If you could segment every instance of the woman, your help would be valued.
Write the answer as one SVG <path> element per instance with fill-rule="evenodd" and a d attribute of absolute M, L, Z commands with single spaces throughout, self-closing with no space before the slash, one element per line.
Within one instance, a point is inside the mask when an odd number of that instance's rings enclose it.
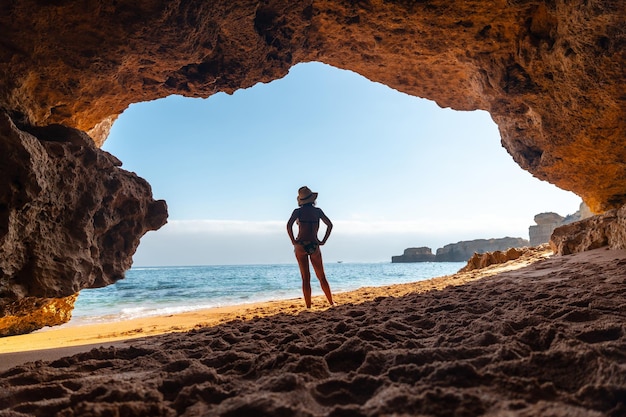
<path fill-rule="evenodd" d="M 294 210 L 287 224 L 287 231 L 294 247 L 295 255 L 301 272 L 303 293 L 307 309 L 311 307 L 311 292 L 309 258 L 322 289 L 331 306 L 334 306 L 331 290 L 325 275 L 320 247 L 325 244 L 331 232 L 333 224 L 320 208 L 315 207 L 315 202 L 319 193 L 311 191 L 308 187 L 304 186 L 298 190 L 297 202 L 300 207 Z M 323 240 L 319 240 L 317 235 L 319 230 L 320 220 L 326 225 L 326 231 Z M 294 239 L 293 225 L 296 221 L 298 225 L 298 233 Z"/>

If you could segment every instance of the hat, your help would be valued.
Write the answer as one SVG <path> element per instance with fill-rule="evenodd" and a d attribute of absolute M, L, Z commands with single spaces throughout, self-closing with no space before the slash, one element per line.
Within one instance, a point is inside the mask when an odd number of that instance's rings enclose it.
<path fill-rule="evenodd" d="M 314 203 L 317 198 L 318 194 L 317 192 L 313 192 L 306 186 L 302 186 L 298 191 L 298 195 L 297 199 L 299 206 L 309 203 Z"/>

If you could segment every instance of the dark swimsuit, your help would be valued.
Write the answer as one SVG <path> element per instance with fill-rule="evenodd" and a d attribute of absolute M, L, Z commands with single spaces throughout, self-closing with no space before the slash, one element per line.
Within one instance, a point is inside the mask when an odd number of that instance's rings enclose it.
<path fill-rule="evenodd" d="M 317 243 L 309 241 L 300 241 L 302 242 L 297 242 L 303 247 L 307 254 L 311 255 L 312 254 L 316 252 L 319 246 Z"/>
<path fill-rule="evenodd" d="M 304 249 L 307 254 L 310 255 L 316 252 L 319 246 L 319 242 L 307 241 L 297 241 Z M 299 217 L 301 213 L 298 213 L 298 220 L 299 224 L 303 223 L 308 224 L 313 229 L 315 225 L 319 225 L 319 219 L 313 220 L 303 220 Z"/>

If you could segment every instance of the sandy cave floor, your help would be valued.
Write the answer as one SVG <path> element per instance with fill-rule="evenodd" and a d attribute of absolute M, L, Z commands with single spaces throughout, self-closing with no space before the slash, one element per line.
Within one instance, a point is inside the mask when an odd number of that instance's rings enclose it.
<path fill-rule="evenodd" d="M 196 326 L 193 330 L 135 339 L 52 360 L 29 362 L 0 371 L 0 416 L 176 416 L 382 416 L 386 415 L 463 416 L 626 416 L 626 251 L 598 249 L 580 254 L 557 257 L 536 256 L 532 264 L 528 259 L 442 279 L 460 284 L 444 287 L 430 283 L 430 288 L 408 291 L 366 289 L 365 303 L 341 294 L 337 298 L 342 304 L 332 309 L 296 312 L 258 309 L 221 324 Z"/>

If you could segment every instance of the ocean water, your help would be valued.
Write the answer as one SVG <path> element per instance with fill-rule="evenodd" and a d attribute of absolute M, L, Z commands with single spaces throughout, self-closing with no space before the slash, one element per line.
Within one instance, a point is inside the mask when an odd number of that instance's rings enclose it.
<path fill-rule="evenodd" d="M 299 269 L 295 264 L 210 266 L 146 267 L 131 268 L 126 274 L 126 278 L 104 288 L 82 290 L 75 304 L 72 320 L 66 325 L 75 325 L 116 321 L 142 317 L 173 314 L 208 308 L 302 297 Z M 333 293 L 349 291 L 368 286 L 381 286 L 419 281 L 456 272 L 466 264 L 459 262 L 428 263 L 341 263 L 325 264 L 326 275 Z M 312 286 L 313 296 L 323 294 L 312 271 Z"/>

